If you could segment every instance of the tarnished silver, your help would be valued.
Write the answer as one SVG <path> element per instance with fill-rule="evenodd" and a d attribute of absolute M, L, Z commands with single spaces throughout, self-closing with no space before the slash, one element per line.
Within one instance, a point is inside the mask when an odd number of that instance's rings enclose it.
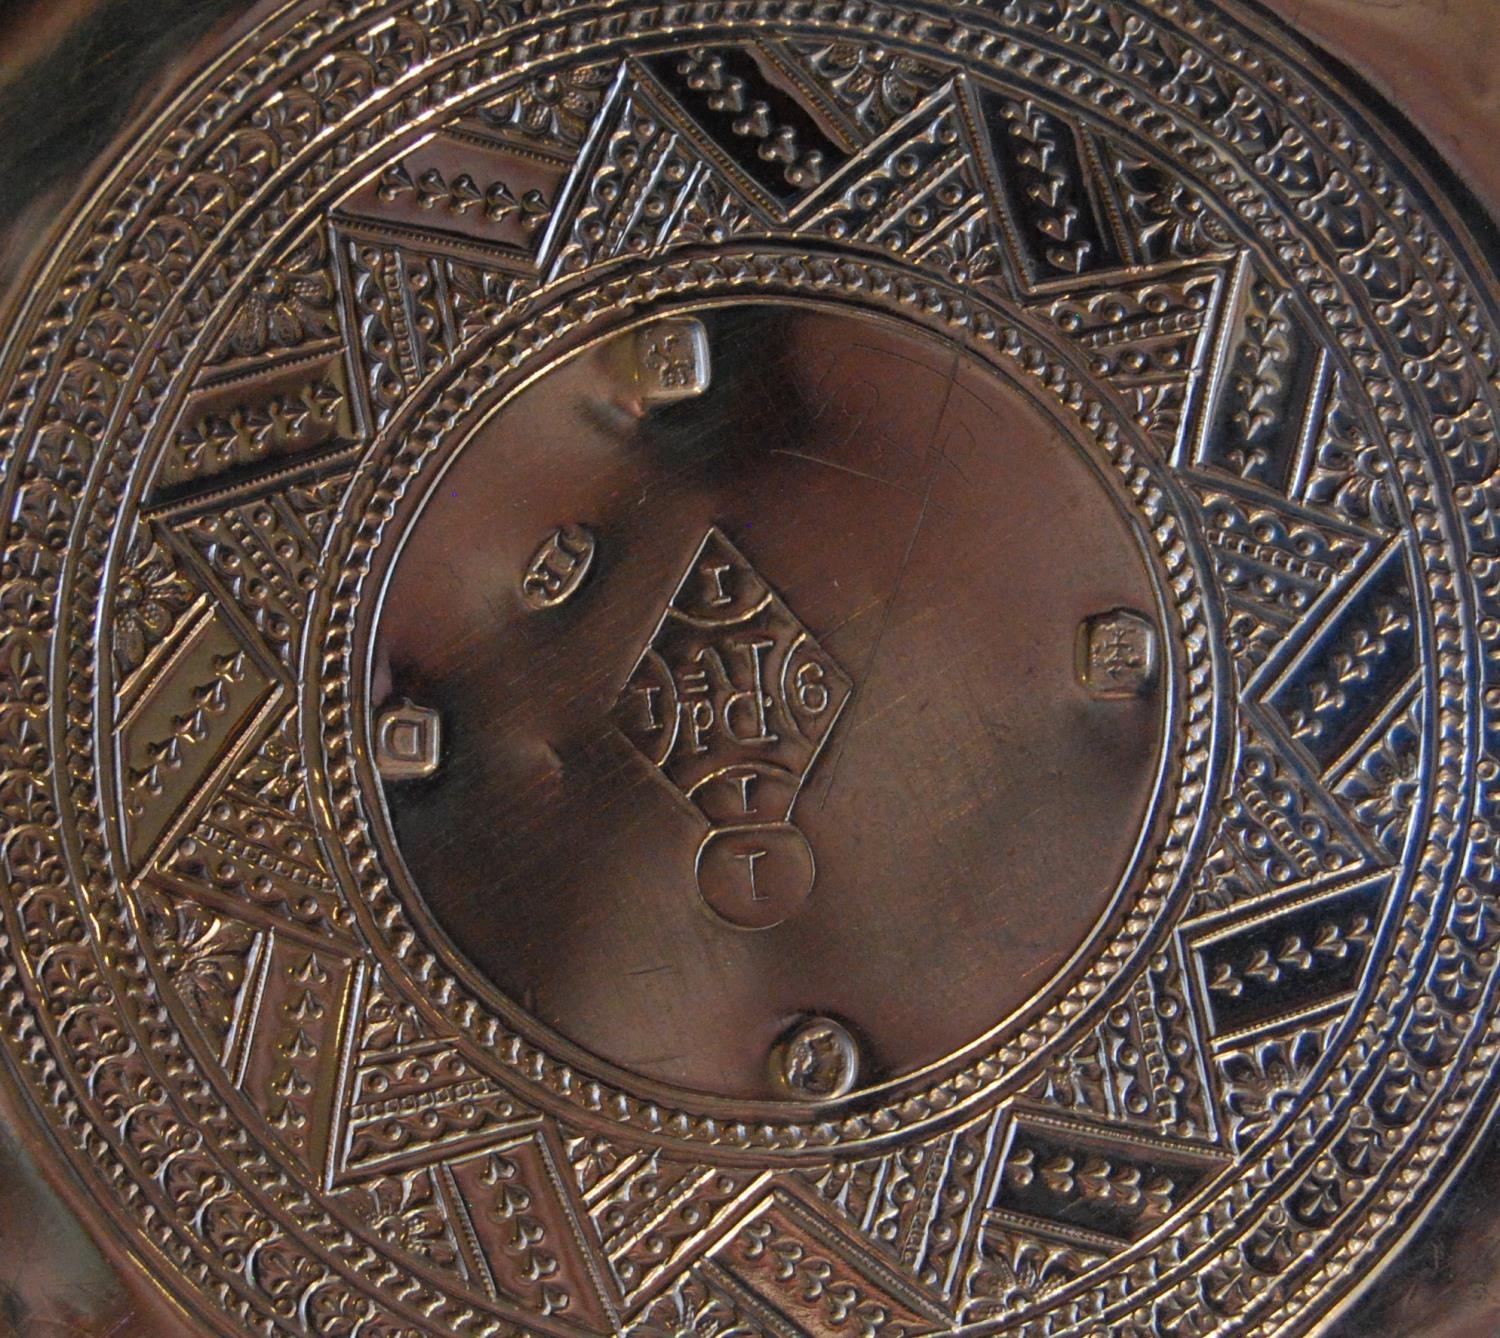
<path fill-rule="evenodd" d="M 1453 191 L 1365 89 L 1316 64 L 1247 5 L 1191 0 L 1036 0 L 958 8 L 512 7 L 473 0 L 259 9 L 138 120 L 13 289 L 0 350 L 5 546 L 0 563 L 0 1045 L 20 1146 L 55 1178 L 131 1284 L 95 1309 L 151 1315 L 143 1332 L 827 1334 L 1417 1331 L 1397 1280 L 1351 1311 L 1469 1162 L 1495 1106 L 1497 592 L 1496 283 Z"/>

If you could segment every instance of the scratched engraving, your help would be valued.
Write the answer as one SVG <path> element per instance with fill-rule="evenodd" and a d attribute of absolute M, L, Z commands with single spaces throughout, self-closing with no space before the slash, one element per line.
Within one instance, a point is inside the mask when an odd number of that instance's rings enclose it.
<path fill-rule="evenodd" d="M 852 682 L 717 527 L 711 528 L 689 563 L 658 627 L 617 699 L 613 719 L 625 735 L 702 814 L 711 827 L 699 851 L 696 873 L 702 898 L 719 916 L 742 928 L 767 928 L 785 919 L 813 890 L 814 871 L 811 847 L 790 820 L 798 795 L 853 690 Z"/>

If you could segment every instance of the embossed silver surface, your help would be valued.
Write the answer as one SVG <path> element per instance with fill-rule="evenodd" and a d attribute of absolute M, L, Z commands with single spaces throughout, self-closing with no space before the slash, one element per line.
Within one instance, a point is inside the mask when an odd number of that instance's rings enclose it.
<path fill-rule="evenodd" d="M 96 1232 L 206 1332 L 800 1334 L 1309 1332 L 1336 1313 L 1424 1218 L 1495 1105 L 1497 474 L 1494 278 L 1412 150 L 1246 7 L 1195 0 L 1022 0 L 990 6 L 349 3 L 270 8 L 136 131 L 17 291 L 0 359 L 6 553 L 0 565 L 4 1055 L 10 1084 Z"/>

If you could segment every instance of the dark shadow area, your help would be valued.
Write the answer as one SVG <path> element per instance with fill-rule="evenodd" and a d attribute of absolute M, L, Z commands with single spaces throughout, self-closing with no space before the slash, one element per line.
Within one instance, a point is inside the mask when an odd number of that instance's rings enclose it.
<path fill-rule="evenodd" d="M 25 251 L 53 220 L 52 210 L 62 207 L 86 179 L 91 166 L 150 98 L 166 85 L 187 54 L 214 29 L 251 8 L 244 0 L 0 0 L 0 158 L 0 283 L 26 258 Z M 25 235 L 6 247 L 3 238 L 26 219 Z"/>

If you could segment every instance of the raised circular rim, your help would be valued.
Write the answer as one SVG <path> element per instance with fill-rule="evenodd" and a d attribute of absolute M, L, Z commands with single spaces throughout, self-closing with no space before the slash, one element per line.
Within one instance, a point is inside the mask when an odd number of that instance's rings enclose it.
<path fill-rule="evenodd" d="M 1223 695 L 1205 648 L 1213 641 L 1175 490 L 1133 424 L 1074 370 L 1079 356 L 1006 313 L 899 266 L 823 255 L 750 250 L 682 264 L 629 265 L 535 313 L 520 331 L 502 324 L 396 415 L 376 440 L 333 528 L 335 562 L 346 579 L 308 612 L 309 672 L 304 678 L 304 719 L 322 722 L 310 770 L 322 811 L 342 816 L 329 834 L 366 934 L 389 974 L 467 1038 L 469 1058 L 574 1119 L 715 1150 L 832 1154 L 942 1121 L 1003 1097 L 1130 983 L 1132 965 L 1157 947 L 1167 921 L 1186 896 L 1221 771 L 1211 755 L 1214 707 Z M 588 347 L 568 337 L 611 338 L 645 319 L 687 314 L 738 297 L 868 313 L 953 339 L 1059 428 L 1101 482 L 1136 538 L 1156 593 L 1168 668 L 1163 737 L 1151 810 L 1120 885 L 1077 949 L 1025 1004 L 949 1057 L 826 1105 L 732 1100 L 654 1082 L 598 1058 L 533 1019 L 495 988 L 436 924 L 398 853 L 373 766 L 369 659 L 379 608 L 405 533 L 446 468 L 509 398 L 544 376 L 555 361 Z M 1092 958 L 1091 966 L 1064 992 L 1057 986 Z M 561 312 L 592 312 L 573 324 Z M 1104 926 L 1124 918 L 1113 938 Z M 1155 816 L 1163 796 L 1170 816 Z"/>
<path fill-rule="evenodd" d="M 1439 1184 L 1459 1166 L 1481 1128 L 1494 1115 L 1500 1035 L 1494 1025 L 1470 1014 L 1463 1044 L 1436 1088 L 1428 1092 L 1410 1126 L 1383 1151 L 1378 1169 L 1360 1181 L 1356 1199 L 1345 1205 L 1335 1247 L 1317 1257 L 1309 1253 L 1274 1289 L 1261 1276 L 1225 1322 L 1241 1329 L 1253 1323 L 1267 1330 L 1312 1323 L 1360 1285 L 1360 1269 L 1378 1262 L 1430 1209 Z M 1475 265 L 1472 255 L 1455 261 L 1449 245 L 1457 237 L 1460 251 L 1470 246 L 1463 223 L 1439 200 L 1420 162 L 1356 110 L 1330 108 L 1323 98 L 1338 102 L 1341 94 L 1303 70 L 1278 68 L 1276 58 L 1286 56 L 1285 44 L 1261 32 L 1269 53 L 1246 52 L 1231 19 L 1221 27 L 1217 15 L 1177 0 L 1150 0 L 1138 7 L 1147 25 L 1154 13 L 1181 21 L 1182 39 L 1195 57 L 1213 63 L 1212 52 L 1266 80 L 1288 112 L 1338 140 L 1337 156 L 1383 208 L 1397 204 L 1403 214 L 1390 236 L 1395 245 L 1441 275 L 1460 359 L 1485 382 L 1483 342 L 1496 323 L 1493 274 L 1483 275 L 1477 293 L 1465 286 L 1464 264 Z M 1466 757 L 1448 762 L 1432 779 L 1443 840 L 1453 844 L 1447 855 L 1435 845 L 1426 851 L 1416 888 L 1416 925 L 1453 924 L 1487 905 L 1474 886 L 1454 887 L 1454 875 L 1461 860 L 1470 869 L 1486 867 L 1497 840 L 1491 820 L 1500 772 L 1488 750 L 1478 766 L 1480 730 L 1490 728 L 1497 705 L 1491 688 L 1481 697 L 1486 678 L 1496 672 L 1492 650 L 1500 636 L 1495 587 L 1497 558 L 1483 551 L 1474 558 L 1466 576 L 1438 591 L 1444 620 L 1435 642 L 1445 660 L 1440 722 L 1429 722 L 1428 736 L 1459 747 Z M 1305 1170 L 1336 1109 L 1327 1099 L 1321 1105 L 1307 1098 L 1249 1152 L 1262 1157 L 1262 1189 L 1218 1200 L 1222 1206 L 1197 1220 L 1222 1243 L 1166 1250 L 1156 1265 L 1146 1266 L 1147 1255 L 1170 1243 L 1151 1237 L 1120 1260 L 1122 1293 L 1085 1300 L 1092 1283 L 1085 1280 L 1048 1298 L 1062 1324 L 1097 1324 L 1106 1313 L 1123 1334 L 1134 1324 L 1145 1333 L 1159 1314 L 1175 1323 L 1184 1314 L 1182 1298 L 1194 1269 L 1210 1268 L 1209 1282 L 1221 1282 L 1244 1263 L 1236 1243 L 1268 1221 L 1267 1204 Z M 98 1139 L 88 1094 L 69 1076 L 49 1024 L 40 1020 L 31 997 L 11 992 L 6 1005 L 15 1018 L 14 1044 L 7 1048 L 8 1074 L 37 1105 L 55 1112 L 58 1150 L 79 1172 L 115 1186 L 99 1203 L 140 1258 L 154 1257 L 168 1274 L 191 1275 L 200 1315 L 217 1324 L 227 1324 L 224 1305 L 203 1299 L 202 1289 L 236 1297 L 237 1313 L 249 1314 L 266 1303 L 253 1283 L 226 1282 L 191 1254 L 192 1241 L 151 1207 L 156 1228 L 149 1243 L 139 1235 L 137 1206 L 147 1190 L 133 1180 L 119 1145 Z M 1482 487 L 1483 477 L 1457 458 L 1443 466 L 1434 451 L 1435 483 L 1423 479 L 1410 454 L 1415 438 L 1399 420 L 1410 409 L 1422 414 L 1423 389 L 1412 385 L 1397 389 L 1385 356 L 1350 330 L 1351 356 L 1374 377 L 1377 401 L 1396 424 L 1393 439 L 1405 463 L 1407 485 L 1416 490 L 1425 563 L 1434 578 L 1446 580 L 1438 548 L 1445 537 L 1483 533 L 1493 517 L 1494 504 Z M 18 330 L 7 343 L 5 355 L 11 377 L 25 363 L 22 387 L 0 411 L 0 435 L 9 443 L 17 434 L 29 408 L 24 386 L 47 371 L 78 301 L 83 298 L 96 271 L 108 262 L 112 248 L 130 231 L 135 205 L 112 213 L 102 186 L 91 198 L 96 220 L 104 224 L 88 247 L 83 244 L 84 221 L 68 221 L 58 235 L 76 240 L 78 248 L 68 253 L 60 242 L 54 268 L 37 270 L 37 301 L 18 307 L 17 324 L 35 314 L 43 319 L 43 336 L 34 353 L 21 350 Z M 228 78 L 234 64 L 226 57 L 212 77 L 224 76 L 231 92 L 207 103 L 202 115 L 163 155 L 165 163 L 152 166 L 124 198 L 135 202 L 156 189 L 194 146 L 195 136 L 207 135 L 221 119 L 242 109 L 258 77 L 282 68 L 338 28 L 331 18 L 326 29 L 315 23 L 278 33 L 273 22 L 236 50 L 253 76 Z M 111 910 L 100 893 L 107 882 L 92 874 L 86 881 L 87 917 L 125 956 L 114 956 L 102 971 L 86 968 L 85 977 L 104 998 L 89 996 L 87 1008 L 121 1000 L 117 987 L 145 980 L 143 960 L 128 917 Z M 1254 194 L 1240 191 L 1231 202 L 1243 228 L 1278 247 L 1308 283 L 1320 283 L 1319 306 L 1340 314 L 1339 279 L 1329 279 L 1324 260 L 1256 210 Z M 69 656 L 58 655 L 57 668 L 42 692 L 60 689 L 67 711 L 80 711 L 78 719 L 57 723 L 47 743 L 74 745 L 90 730 L 90 706 L 86 694 L 96 648 L 91 635 Z M 1431 979 L 1435 954 L 1410 941 L 1386 940 L 1382 976 L 1365 998 L 1378 995 L 1390 1015 L 1403 1018 L 1389 1007 Z M 1389 1046 L 1401 1043 L 1394 1026 L 1347 1027 L 1341 1043 L 1353 1041 L 1337 1075 L 1345 1094 L 1359 1101 L 1364 1077 Z M 952 16 L 922 7 L 923 40 L 955 59 L 968 59 L 978 32 L 987 41 L 995 16 L 972 10 L 958 30 L 942 27 Z M 1166 153 L 1215 155 L 1194 132 L 1160 124 L 1142 133 Z M 243 1166 L 232 1172 L 224 1171 L 284 1206 L 301 1198 L 303 1187 L 293 1172 L 245 1181 Z M 329 1297 L 352 1295 L 346 1288 L 355 1275 L 348 1243 L 342 1236 L 332 1249 L 339 1259 L 317 1282 Z M 203 1085 L 192 1046 L 157 1030 L 175 1073 Z M 92 554 L 108 549 L 108 525 L 95 521 L 76 525 L 78 545 Z M 1303 1149 L 1291 1151 L 1270 1144 L 1294 1119 L 1307 1120 Z M 1405 183 L 1394 182 L 1368 146 L 1380 144 L 1408 175 Z M 440 1308 L 422 1312 L 427 1321 L 471 1325 L 458 1311 Z M 889 32 L 887 13 L 866 28 L 899 44 L 909 41 L 909 31 Z M 91 855 L 104 847 L 93 814 L 78 841 L 89 846 Z M 197 1106 L 207 1125 L 221 1132 L 234 1130 L 210 1104 Z M 161 1006 L 147 1015 L 135 1007 L 129 1022 L 160 1028 Z M 261 222 L 254 246 L 274 235 L 281 218 L 273 214 Z M 120 162 L 113 174 L 120 179 L 146 162 L 144 152 Z M 144 420 L 129 422 L 119 444 L 131 450 Z M 58 584 L 43 578 L 36 589 L 44 605 L 58 594 Z M 24 638 L 36 629 L 16 620 L 19 609 L 7 609 L 10 624 Z M 42 306 L 59 297 L 51 277 L 69 275 L 59 306 Z M 84 760 L 81 772 L 69 774 L 70 783 L 89 784 L 90 764 Z M 216 275 L 250 268 L 243 257 L 237 266 L 221 266 Z M 1333 1062 L 1321 1064 L 1316 1076 L 1323 1080 L 1333 1075 Z M 59 944 L 58 960 L 68 961 L 75 945 Z M 1419 213 L 1429 209 L 1439 220 L 1436 231 Z M 1438 499 L 1452 495 L 1457 507 L 1437 507 Z M 1409 880 L 1400 893 L 1404 904 L 1414 889 Z M 15 470 L 5 482 L 11 490 L 19 486 Z M 212 79 L 206 75 L 194 88 L 208 90 Z M 95 591 L 91 578 L 86 579 L 85 602 Z M 1410 212 L 1412 190 L 1418 198 L 1418 213 Z M 1237 1225 L 1233 1231 L 1224 1226 L 1226 1211 Z M 106 397 L 107 417 L 113 415 L 114 399 Z M 1135 85 L 1160 90 L 1143 77 Z M 345 16 L 351 24 L 361 15 L 353 9 Z M 1464 678 L 1463 664 L 1474 665 L 1472 676 Z M 1352 118 L 1355 128 L 1339 122 L 1340 115 Z M 1476 602 L 1482 611 L 1465 623 Z M 201 296 L 195 319 L 205 314 Z M 69 858 L 78 850 L 70 837 Z M 1416 864 L 1416 845 L 1411 845 L 1411 862 Z M 1310 93 L 1303 79 L 1319 87 Z M 1003 50 L 996 40 L 989 51 Z M 1027 1322 L 1022 1313 L 1013 1322 Z"/>

